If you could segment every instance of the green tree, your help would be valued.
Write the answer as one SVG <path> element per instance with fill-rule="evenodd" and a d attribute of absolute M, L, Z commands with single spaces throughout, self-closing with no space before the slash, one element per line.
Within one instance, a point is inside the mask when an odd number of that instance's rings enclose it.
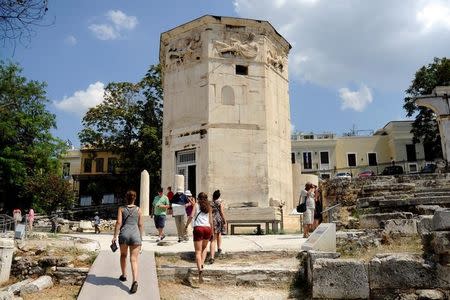
<path fill-rule="evenodd" d="M 140 181 L 140 172 L 145 169 L 150 173 L 151 190 L 155 190 L 160 181 L 162 122 L 162 97 L 161 70 L 159 64 L 150 67 L 143 79 L 137 83 L 121 82 L 109 83 L 105 89 L 104 100 L 101 104 L 89 110 L 83 118 L 83 129 L 79 134 L 80 142 L 86 146 L 101 150 L 110 151 L 119 155 L 118 167 L 123 170 L 124 180 L 122 190 L 130 188 L 138 189 Z"/>
<path fill-rule="evenodd" d="M 57 174 L 59 170 L 58 158 L 65 149 L 64 142 L 52 136 L 50 130 L 56 127 L 55 116 L 46 110 L 46 104 L 50 100 L 46 99 L 45 83 L 34 81 L 30 81 L 21 75 L 22 70 L 18 65 L 1 61 L 0 66 L 0 185 L 0 198 L 7 209 L 13 207 L 26 207 L 32 204 L 34 197 L 24 192 L 24 186 L 38 174 Z"/>
<path fill-rule="evenodd" d="M 60 175 L 54 174 L 45 173 L 41 174 L 35 174 L 34 176 L 28 177 L 23 189 L 23 194 L 31 196 L 31 199 L 33 208 L 38 212 L 49 213 L 58 209 L 66 210 L 71 208 L 74 202 L 74 194 L 71 189 L 71 184 L 67 181 L 62 179 Z"/>
<path fill-rule="evenodd" d="M 444 57 L 442 58 L 434 58 L 433 62 L 426 66 L 422 66 L 415 74 L 415 76 L 406 92 L 406 96 L 404 99 L 404 108 L 407 112 L 407 116 L 410 117 L 417 113 L 416 117 L 413 123 L 411 132 L 414 134 L 413 142 L 416 143 L 422 141 L 425 147 L 427 147 L 430 153 L 434 153 L 438 157 L 442 157 L 442 153 L 440 137 L 435 114 L 430 109 L 423 107 L 418 107 L 414 102 L 414 97 L 431 94 L 433 89 L 437 86 L 446 86 L 450 85 L 450 60 Z"/>

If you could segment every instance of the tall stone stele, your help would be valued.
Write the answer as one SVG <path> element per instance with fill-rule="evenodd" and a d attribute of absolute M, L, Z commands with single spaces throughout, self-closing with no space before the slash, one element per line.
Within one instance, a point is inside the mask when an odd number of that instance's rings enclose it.
<path fill-rule="evenodd" d="M 205 192 L 211 197 L 213 190 L 220 189 L 227 208 L 228 219 L 244 218 L 268 220 L 279 217 L 280 202 L 292 200 L 292 182 L 290 128 L 290 113 L 288 87 L 288 52 L 292 46 L 266 21 L 213 16 L 207 15 L 177 27 L 161 34 L 160 57 L 163 72 L 164 106 L 162 166 L 162 184 L 166 187 L 171 185 L 175 174 L 183 174 L 185 178 L 185 188 L 194 193 Z"/>

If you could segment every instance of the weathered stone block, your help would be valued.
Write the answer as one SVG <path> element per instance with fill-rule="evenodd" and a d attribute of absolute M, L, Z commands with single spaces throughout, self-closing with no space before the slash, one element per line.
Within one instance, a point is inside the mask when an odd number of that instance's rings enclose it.
<path fill-rule="evenodd" d="M 445 289 L 450 289 L 450 265 L 446 265 L 436 264 L 436 270 L 439 286 L 440 288 Z"/>
<path fill-rule="evenodd" d="M 340 299 L 369 299 L 369 285 L 368 266 L 363 260 L 343 259 L 327 259 L 321 258 L 316 260 L 313 266 L 313 298 Z"/>
<path fill-rule="evenodd" d="M 447 210 L 439 210 L 435 211 L 433 219 L 433 229 L 436 231 L 441 231 L 450 230 L 450 209 L 445 209 Z"/>
<path fill-rule="evenodd" d="M 437 210 L 442 209 L 442 207 L 438 205 L 417 205 L 416 208 L 419 214 L 422 215 L 434 215 L 434 212 Z"/>
<path fill-rule="evenodd" d="M 11 270 L 12 259 L 14 251 L 14 242 L 12 239 L 2 238 L 0 240 L 0 283 L 2 283 L 8 281 L 10 276 Z"/>
<path fill-rule="evenodd" d="M 419 255 L 402 253 L 398 253 L 394 254 L 382 254 L 378 255 L 370 261 L 369 267 L 370 281 L 370 289 L 399 289 L 420 288 L 424 289 L 435 288 L 439 286 L 437 278 L 437 274 L 436 270 L 432 265 L 425 263 L 424 259 Z"/>
<path fill-rule="evenodd" d="M 431 241 L 431 246 L 435 254 L 442 255 L 450 255 L 450 231 L 435 231 L 431 233 L 432 240 Z"/>
<path fill-rule="evenodd" d="M 360 227 L 370 229 L 381 228 L 383 223 L 387 220 L 396 219 L 412 219 L 413 214 L 408 212 L 398 212 L 394 213 L 389 213 L 369 214 L 361 215 L 360 218 Z"/>
<path fill-rule="evenodd" d="M 418 296 L 417 300 L 441 300 L 446 299 L 445 294 L 442 292 L 438 290 L 433 290 L 427 289 L 425 290 L 417 290 L 416 293 Z"/>
<path fill-rule="evenodd" d="M 53 286 L 53 282 L 51 277 L 46 275 L 47 276 L 42 276 L 28 284 L 24 286 L 20 289 L 20 294 L 22 295 L 27 294 L 34 293 Z"/>
<path fill-rule="evenodd" d="M 22 286 L 23 286 L 33 281 L 33 279 L 27 279 L 16 283 L 9 286 L 4 290 L 7 292 L 12 292 L 14 294 L 18 294 Z M 1 296 L 0 298 L 1 300 Z"/>
<path fill-rule="evenodd" d="M 421 215 L 420 217 L 419 215 L 419 220 L 417 224 L 417 230 L 420 236 L 428 233 L 433 230 L 433 215 Z"/>
<path fill-rule="evenodd" d="M 418 234 L 417 227 L 417 220 L 415 219 L 396 219 L 392 220 L 389 220 L 385 221 L 385 226 L 384 231 L 386 234 L 393 235 L 409 236 Z"/>
<path fill-rule="evenodd" d="M 383 201 L 385 199 L 384 196 L 379 196 L 375 197 L 362 197 L 357 199 L 357 203 L 356 204 L 358 208 L 376 207 L 379 205 L 379 201 Z"/>
<path fill-rule="evenodd" d="M 307 281 L 309 286 L 312 286 L 313 282 L 313 266 L 316 260 L 320 258 L 336 259 L 336 258 L 340 257 L 340 254 L 336 252 L 326 252 L 310 250 L 308 252 L 307 250 L 306 267 L 306 275 Z"/>

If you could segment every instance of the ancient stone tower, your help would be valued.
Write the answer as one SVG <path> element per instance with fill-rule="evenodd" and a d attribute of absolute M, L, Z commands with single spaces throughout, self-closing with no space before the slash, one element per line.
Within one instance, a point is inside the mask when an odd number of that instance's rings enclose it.
<path fill-rule="evenodd" d="M 236 217 L 269 219 L 278 217 L 280 201 L 292 201 L 292 184 L 290 128 L 290 113 L 288 87 L 288 53 L 291 46 L 267 21 L 211 16 L 207 15 L 161 34 L 160 60 L 163 70 L 164 105 L 162 172 L 162 186 L 173 186 L 174 174 L 185 174 L 186 188 L 197 194 L 204 190 L 210 197 L 215 189 L 220 189 L 226 205 Z M 242 216 L 242 207 L 247 207 Z"/>

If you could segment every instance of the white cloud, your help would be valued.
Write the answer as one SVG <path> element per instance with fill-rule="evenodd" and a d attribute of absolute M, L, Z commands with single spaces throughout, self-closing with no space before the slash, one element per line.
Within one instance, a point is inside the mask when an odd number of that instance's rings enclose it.
<path fill-rule="evenodd" d="M 96 37 L 101 40 L 114 40 L 119 38 L 123 36 L 123 30 L 131 30 L 135 28 L 138 23 L 137 17 L 133 16 L 128 16 L 120 10 L 109 10 L 106 15 L 109 21 L 110 22 L 99 24 L 92 24 L 88 27 Z"/>
<path fill-rule="evenodd" d="M 104 91 L 104 83 L 98 81 L 93 84 L 90 84 L 86 90 L 80 90 L 75 92 L 72 96 L 68 97 L 64 97 L 61 101 L 57 102 L 55 100 L 54 105 L 59 109 L 68 112 L 75 113 L 78 115 L 82 116 L 89 108 L 94 107 L 101 103 L 103 101 Z"/>
<path fill-rule="evenodd" d="M 289 67 L 291 79 L 309 82 L 334 89 L 362 82 L 374 89 L 380 89 L 384 91 L 404 91 L 409 85 L 416 71 L 422 66 L 432 62 L 433 57 L 446 57 L 450 48 L 450 0 L 410 0 L 407 5 L 402 1 L 392 1 L 388 0 L 368 1 L 351 0 L 341 1 L 307 0 L 234 0 L 235 10 L 240 17 L 267 20 L 293 45 L 289 59 Z"/>
<path fill-rule="evenodd" d="M 416 15 L 417 20 L 423 24 L 425 30 L 427 31 L 431 30 L 436 27 L 442 27 L 450 29 L 450 8 L 448 4 L 440 3 L 430 3 L 423 7 Z"/>
<path fill-rule="evenodd" d="M 113 26 L 105 24 L 93 24 L 89 26 L 89 28 L 99 40 L 112 40 L 116 39 L 120 37 L 120 34 Z"/>
<path fill-rule="evenodd" d="M 76 36 L 70 35 L 66 37 L 64 41 L 65 41 L 65 43 L 71 46 L 73 46 L 77 44 L 77 39 L 74 37 Z"/>
<path fill-rule="evenodd" d="M 111 10 L 109 11 L 108 11 L 107 15 L 109 18 L 115 25 L 118 29 L 119 30 L 123 28 L 129 30 L 133 29 L 137 25 L 138 21 L 136 17 L 134 16 L 127 16 L 126 14 L 119 10 Z"/>
<path fill-rule="evenodd" d="M 341 109 L 345 110 L 346 108 L 352 109 L 356 111 L 361 112 L 365 109 L 368 104 L 372 103 L 373 99 L 370 89 L 366 86 L 362 84 L 358 91 L 352 91 L 347 88 L 343 88 L 339 89 L 340 97 L 342 101 Z"/>

